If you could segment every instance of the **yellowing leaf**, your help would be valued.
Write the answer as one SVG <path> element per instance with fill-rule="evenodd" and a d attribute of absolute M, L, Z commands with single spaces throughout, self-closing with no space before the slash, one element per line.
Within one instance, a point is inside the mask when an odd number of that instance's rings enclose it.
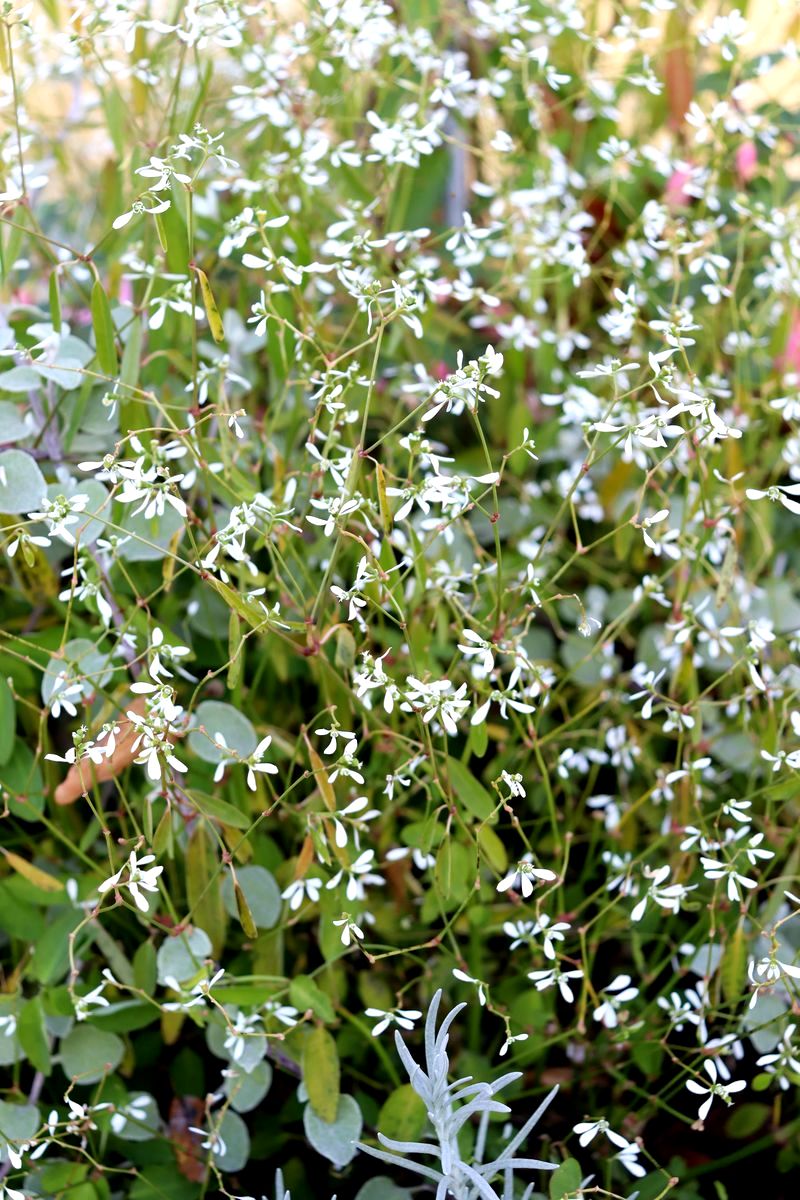
<path fill-rule="evenodd" d="M 243 891 L 238 881 L 235 878 L 233 884 L 237 911 L 240 923 L 243 930 L 247 937 L 255 939 L 258 935 L 258 930 L 252 914 Z"/>
<path fill-rule="evenodd" d="M 195 272 L 198 278 L 210 331 L 215 342 L 221 343 L 225 337 L 223 323 L 216 304 L 208 278 L 200 268 L 194 267 Z"/>
<path fill-rule="evenodd" d="M 0 847 L 0 851 L 10 866 L 33 885 L 46 892 L 58 892 L 63 890 L 62 882 L 15 853 Z"/>
<path fill-rule="evenodd" d="M 384 531 L 387 537 L 391 534 L 393 520 L 386 489 L 385 473 L 382 465 L 379 462 L 376 466 L 376 473 L 379 509 L 381 516 Z"/>
<path fill-rule="evenodd" d="M 304 734 L 309 760 L 316 782 L 326 806 L 330 812 L 336 811 L 337 805 L 335 793 L 322 760 L 310 742 L 308 736 Z"/>
<path fill-rule="evenodd" d="M 322 1120 L 332 1124 L 336 1119 L 340 1090 L 340 1065 L 335 1041 L 324 1027 L 318 1026 L 311 1030 L 306 1038 L 303 1051 L 303 1075 L 311 1107 Z"/>

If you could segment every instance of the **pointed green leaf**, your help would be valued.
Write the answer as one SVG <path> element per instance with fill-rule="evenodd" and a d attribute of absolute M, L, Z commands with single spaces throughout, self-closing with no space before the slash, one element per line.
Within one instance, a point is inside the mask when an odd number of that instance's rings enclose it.
<path fill-rule="evenodd" d="M 92 288 L 91 297 L 91 305 L 92 321 L 95 337 L 98 364 L 102 373 L 114 378 L 118 372 L 118 360 L 115 341 L 115 333 L 108 299 L 100 281 L 96 280 Z"/>
<path fill-rule="evenodd" d="M 336 1118 L 339 1100 L 340 1078 L 340 1065 L 335 1041 L 330 1033 L 322 1026 L 317 1026 L 308 1033 L 304 1043 L 303 1056 L 303 1076 L 312 1109 L 325 1122 L 332 1123 Z"/>

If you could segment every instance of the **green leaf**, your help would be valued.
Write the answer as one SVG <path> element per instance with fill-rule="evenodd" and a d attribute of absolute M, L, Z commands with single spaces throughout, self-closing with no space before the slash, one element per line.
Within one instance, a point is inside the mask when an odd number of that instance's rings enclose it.
<path fill-rule="evenodd" d="M 40 1125 L 40 1117 L 38 1108 L 31 1104 L 14 1104 L 4 1101 L 0 1101 L 0 1161 L 7 1162 L 7 1148 L 9 1140 L 16 1143 L 27 1141 L 33 1137 Z"/>
<path fill-rule="evenodd" d="M 97 1028 L 116 1033 L 125 1033 L 143 1028 L 159 1020 L 159 1010 L 155 1005 L 133 999 L 123 1001 L 93 1012 L 92 1019 Z"/>
<path fill-rule="evenodd" d="M 478 844 L 490 867 L 498 874 L 505 874 L 508 864 L 508 856 L 502 841 L 489 825 L 480 825 L 477 835 Z"/>
<path fill-rule="evenodd" d="M 240 1116 L 228 1109 L 224 1114 L 217 1130 L 225 1150 L 214 1150 L 213 1155 L 214 1161 L 220 1170 L 230 1172 L 240 1171 L 246 1164 L 250 1154 L 250 1140 L 247 1126 Z"/>
<path fill-rule="evenodd" d="M 72 1079 L 80 1086 L 86 1086 L 100 1081 L 107 1073 L 116 1069 L 122 1060 L 125 1048 L 122 1039 L 113 1033 L 98 1029 L 93 1024 L 85 1023 L 75 1026 L 61 1043 L 60 1052 L 62 1068 L 67 1077 Z"/>
<path fill-rule="evenodd" d="M 60 295 L 58 268 L 56 268 L 50 273 L 49 282 L 49 303 L 52 323 L 54 329 L 57 334 L 61 334 L 62 324 L 62 311 Z"/>
<path fill-rule="evenodd" d="M 17 404 L 2 400 L 0 404 L 0 442 L 7 443 L 17 442 L 31 435 L 31 430 L 22 418 Z"/>
<path fill-rule="evenodd" d="M 323 1026 L 316 1026 L 308 1032 L 303 1047 L 303 1077 L 311 1106 L 316 1114 L 324 1121 L 329 1123 L 336 1120 L 340 1091 L 340 1064 L 335 1040 Z"/>
<path fill-rule="evenodd" d="M 33 367 L 21 366 L 0 374 L 0 391 L 14 393 L 26 393 L 39 385 L 39 377 Z"/>
<path fill-rule="evenodd" d="M 355 1156 L 357 1152 L 356 1143 L 360 1137 L 363 1126 L 363 1121 L 360 1109 L 355 1099 L 347 1095 L 342 1095 L 339 1099 L 335 1120 L 331 1123 L 323 1121 L 314 1111 L 311 1104 L 306 1105 L 303 1117 L 305 1133 L 313 1148 L 339 1168 L 346 1166 Z"/>
<path fill-rule="evenodd" d="M 745 938 L 744 923 L 744 918 L 740 918 L 732 935 L 728 940 L 723 953 L 720 971 L 723 996 L 732 1004 L 737 1003 L 742 993 L 746 974 L 748 949 Z"/>
<path fill-rule="evenodd" d="M 170 977 L 181 984 L 191 981 L 202 972 L 205 960 L 211 955 L 212 946 L 209 938 L 202 928 L 190 928 L 175 936 L 168 937 L 162 944 L 157 953 L 157 981 L 163 986 L 167 986 Z"/>
<path fill-rule="evenodd" d="M 549 1187 L 550 1200 L 561 1200 L 565 1197 L 574 1195 L 580 1188 L 582 1176 L 580 1165 L 576 1160 L 568 1158 L 557 1168 L 550 1178 Z"/>
<path fill-rule="evenodd" d="M 35 460 L 22 450 L 10 449 L 0 453 L 0 513 L 11 514 L 19 514 L 37 510 L 46 494 L 47 486 L 44 477 Z"/>
<path fill-rule="evenodd" d="M 34 979 L 43 984 L 53 984 L 63 978 L 69 968 L 69 936 L 82 920 L 82 913 L 73 909 L 63 912 L 49 925 L 35 946 L 31 963 L 30 973 Z"/>
<path fill-rule="evenodd" d="M 424 1129 L 427 1118 L 426 1105 L 410 1083 L 398 1087 L 387 1099 L 380 1110 L 377 1127 L 384 1136 L 401 1141 L 418 1141 Z"/>
<path fill-rule="evenodd" d="M 43 935 L 45 928 L 45 918 L 40 910 L 12 895 L 6 885 L 6 881 L 1 881 L 0 886 L 0 928 L 12 937 L 35 945 Z"/>
<path fill-rule="evenodd" d="M 771 1110 L 769 1105 L 752 1102 L 738 1105 L 728 1119 L 725 1125 L 725 1134 L 732 1139 L 744 1139 L 752 1137 L 764 1124 L 769 1117 Z"/>
<path fill-rule="evenodd" d="M 4 677 L 0 676 L 0 764 L 6 764 L 11 756 L 14 747 L 16 726 L 16 711 L 14 697 L 7 681 Z"/>
<path fill-rule="evenodd" d="M 355 1200 L 413 1200 L 413 1194 L 410 1190 L 400 1187 L 387 1177 L 383 1175 L 374 1177 L 362 1186 L 356 1195 Z"/>
<path fill-rule="evenodd" d="M 185 855 L 187 902 L 193 919 L 209 936 L 215 957 L 219 957 L 223 948 L 227 918 L 221 895 L 221 876 L 215 850 L 212 844 L 208 826 L 205 822 L 199 822 L 191 834 Z"/>
<path fill-rule="evenodd" d="M 143 325 L 141 317 L 135 316 L 128 329 L 123 351 L 120 373 L 121 394 L 120 401 L 120 427 L 122 432 L 136 432 L 149 426 L 150 418 L 146 402 L 132 390 L 138 386 L 143 344 Z"/>
<path fill-rule="evenodd" d="M 471 771 L 462 763 L 458 760 L 448 756 L 447 761 L 447 773 L 456 802 L 464 805 L 472 815 L 483 821 L 490 817 L 497 806 L 488 792 Z"/>
<path fill-rule="evenodd" d="M 272 1066 L 266 1061 L 261 1061 L 248 1073 L 239 1069 L 234 1065 L 227 1070 L 223 1090 L 225 1095 L 230 1098 L 232 1108 L 241 1113 L 252 1111 L 260 1105 L 270 1088 L 273 1076 Z"/>
<path fill-rule="evenodd" d="M 228 655 L 229 663 L 227 677 L 227 686 L 230 692 L 235 690 L 238 685 L 243 669 L 245 653 L 244 652 L 245 644 L 241 626 L 241 621 L 237 613 L 232 608 L 229 612 L 228 643 Z"/>
<path fill-rule="evenodd" d="M 260 929 L 272 929 L 280 918 L 283 906 L 279 887 L 273 876 L 266 868 L 256 865 L 248 865 L 237 869 L 236 876 L 248 908 L 256 926 Z M 222 885 L 223 902 L 229 915 L 235 918 L 239 913 L 232 877 L 227 874 Z"/>
<path fill-rule="evenodd" d="M 117 377 L 119 367 L 115 339 L 115 332 L 108 299 L 100 281 L 96 280 L 92 287 L 91 298 L 91 310 L 98 364 L 101 372 L 110 377 Z"/>
<path fill-rule="evenodd" d="M 41 997 L 37 996 L 23 1002 L 18 1020 L 17 1033 L 21 1047 L 33 1067 L 45 1075 L 49 1075 L 51 1068 L 51 1057 Z"/>
<path fill-rule="evenodd" d="M 130 1200 L 196 1200 L 200 1195 L 200 1185 L 187 1180 L 179 1171 L 176 1163 L 147 1165 L 137 1172 L 136 1177 L 131 1187 Z"/>
<path fill-rule="evenodd" d="M 467 848 L 451 837 L 444 842 L 437 854 L 435 870 L 435 878 L 444 900 L 454 903 L 461 903 L 468 895 L 470 871 L 474 866 L 473 857 Z"/>
<path fill-rule="evenodd" d="M 229 609 L 235 610 L 252 628 L 262 628 L 270 622 L 263 609 L 259 608 L 253 603 L 247 600 L 231 587 L 212 575 L 208 575 L 205 581 L 223 600 Z"/>
<path fill-rule="evenodd" d="M 290 1003 L 302 1012 L 310 1010 L 321 1020 L 332 1024 L 335 1020 L 335 1012 L 330 999 L 310 976 L 300 974 L 291 981 L 289 992 Z"/>
<path fill-rule="evenodd" d="M 205 762 L 216 764 L 233 756 L 215 745 L 213 740 L 217 734 L 222 734 L 229 750 L 245 760 L 253 753 L 258 743 L 258 737 L 252 724 L 247 718 L 231 705 L 220 701 L 208 700 L 199 704 L 194 714 L 194 728 L 187 739 L 193 752 Z M 204 727 L 205 733 L 200 732 L 199 727 Z"/>
<path fill-rule="evenodd" d="M 488 747 L 488 730 L 485 721 L 478 725 L 471 726 L 469 736 L 469 747 L 471 751 L 476 757 L 481 758 L 484 756 Z"/>
<path fill-rule="evenodd" d="M 243 830 L 249 829 L 253 822 L 251 818 L 242 812 L 231 803 L 193 789 L 189 794 L 191 800 L 202 814 L 233 828 Z"/>
<path fill-rule="evenodd" d="M 150 940 L 140 943 L 132 959 L 135 985 L 147 994 L 152 995 L 156 987 L 157 973 L 156 952 L 153 944 Z"/>

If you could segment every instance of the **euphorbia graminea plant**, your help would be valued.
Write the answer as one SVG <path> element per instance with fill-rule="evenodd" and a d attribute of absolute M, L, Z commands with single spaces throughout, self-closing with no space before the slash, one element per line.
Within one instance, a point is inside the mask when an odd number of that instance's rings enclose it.
<path fill-rule="evenodd" d="M 800 1171 L 794 1016 L 800 1002 L 800 210 L 792 91 L 769 79 L 797 68 L 793 5 L 589 0 L 146 0 L 6 3 L 0 12 L 0 1063 L 14 1083 L 0 1102 L 0 1184 L 10 1193 L 112 1188 L 121 1200 L 146 1195 L 259 1194 L 280 1165 L 279 1200 L 375 1199 L 375 1125 L 420 1155 L 382 1148 L 393 1181 L 505 1195 L 515 1161 L 490 1084 L 450 1085 L 452 1074 L 490 1079 L 500 1058 L 533 1088 L 562 1077 L 558 1114 L 549 1113 L 555 1190 L 577 1192 L 596 1160 L 618 1195 L 629 1174 L 652 1196 L 694 1184 L 701 1155 L 721 1162 L 719 1189 L 740 1185 L 734 1154 L 753 1146 L 760 1179 Z M 409 1046 L 434 995 L 425 1102 L 402 1085 L 386 1038 L 399 1029 Z M 468 999 L 457 1039 L 435 1032 L 435 1009 Z"/>

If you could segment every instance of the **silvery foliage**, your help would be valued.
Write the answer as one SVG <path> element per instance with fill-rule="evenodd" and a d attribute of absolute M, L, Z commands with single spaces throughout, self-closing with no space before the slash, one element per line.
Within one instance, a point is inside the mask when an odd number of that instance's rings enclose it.
<path fill-rule="evenodd" d="M 445 1017 L 437 1034 L 436 1023 L 442 992 L 439 988 L 432 999 L 425 1021 L 425 1070 L 413 1060 L 399 1033 L 395 1031 L 396 1047 L 414 1089 L 424 1102 L 437 1142 L 406 1142 L 389 1139 L 379 1133 L 377 1137 L 386 1151 L 359 1143 L 359 1149 L 389 1164 L 403 1167 L 437 1184 L 436 1200 L 515 1200 L 514 1172 L 521 1169 L 554 1170 L 557 1165 L 539 1159 L 516 1157 L 516 1152 L 524 1143 L 558 1090 L 554 1087 L 521 1129 L 505 1145 L 500 1155 L 488 1162 L 483 1162 L 489 1122 L 492 1113 L 510 1113 L 508 1106 L 492 1099 L 502 1088 L 521 1077 L 522 1072 L 508 1072 L 492 1083 L 472 1083 L 470 1076 L 448 1083 L 449 1065 L 447 1050 L 450 1028 L 456 1016 L 467 1005 L 460 1003 Z M 481 1115 L 471 1163 L 463 1160 L 458 1143 L 458 1132 L 476 1113 Z M 439 1160 L 439 1169 L 410 1160 L 409 1155 L 433 1156 Z M 534 1190 L 531 1184 L 525 1191 L 523 1200 L 528 1200 Z M 498 1192 L 491 1184 L 500 1178 L 503 1192 Z"/>
<path fill-rule="evenodd" d="M 291 1195 L 289 1191 L 285 1186 L 282 1170 L 277 1169 L 275 1179 L 275 1193 L 274 1191 L 275 1200 L 291 1200 Z M 255 1200 L 251 1197 L 244 1196 L 237 1199 L 239 1200 Z M 336 1196 L 332 1196 L 331 1200 L 337 1200 Z M 267 1197 L 262 1197 L 262 1200 L 267 1200 Z"/>

